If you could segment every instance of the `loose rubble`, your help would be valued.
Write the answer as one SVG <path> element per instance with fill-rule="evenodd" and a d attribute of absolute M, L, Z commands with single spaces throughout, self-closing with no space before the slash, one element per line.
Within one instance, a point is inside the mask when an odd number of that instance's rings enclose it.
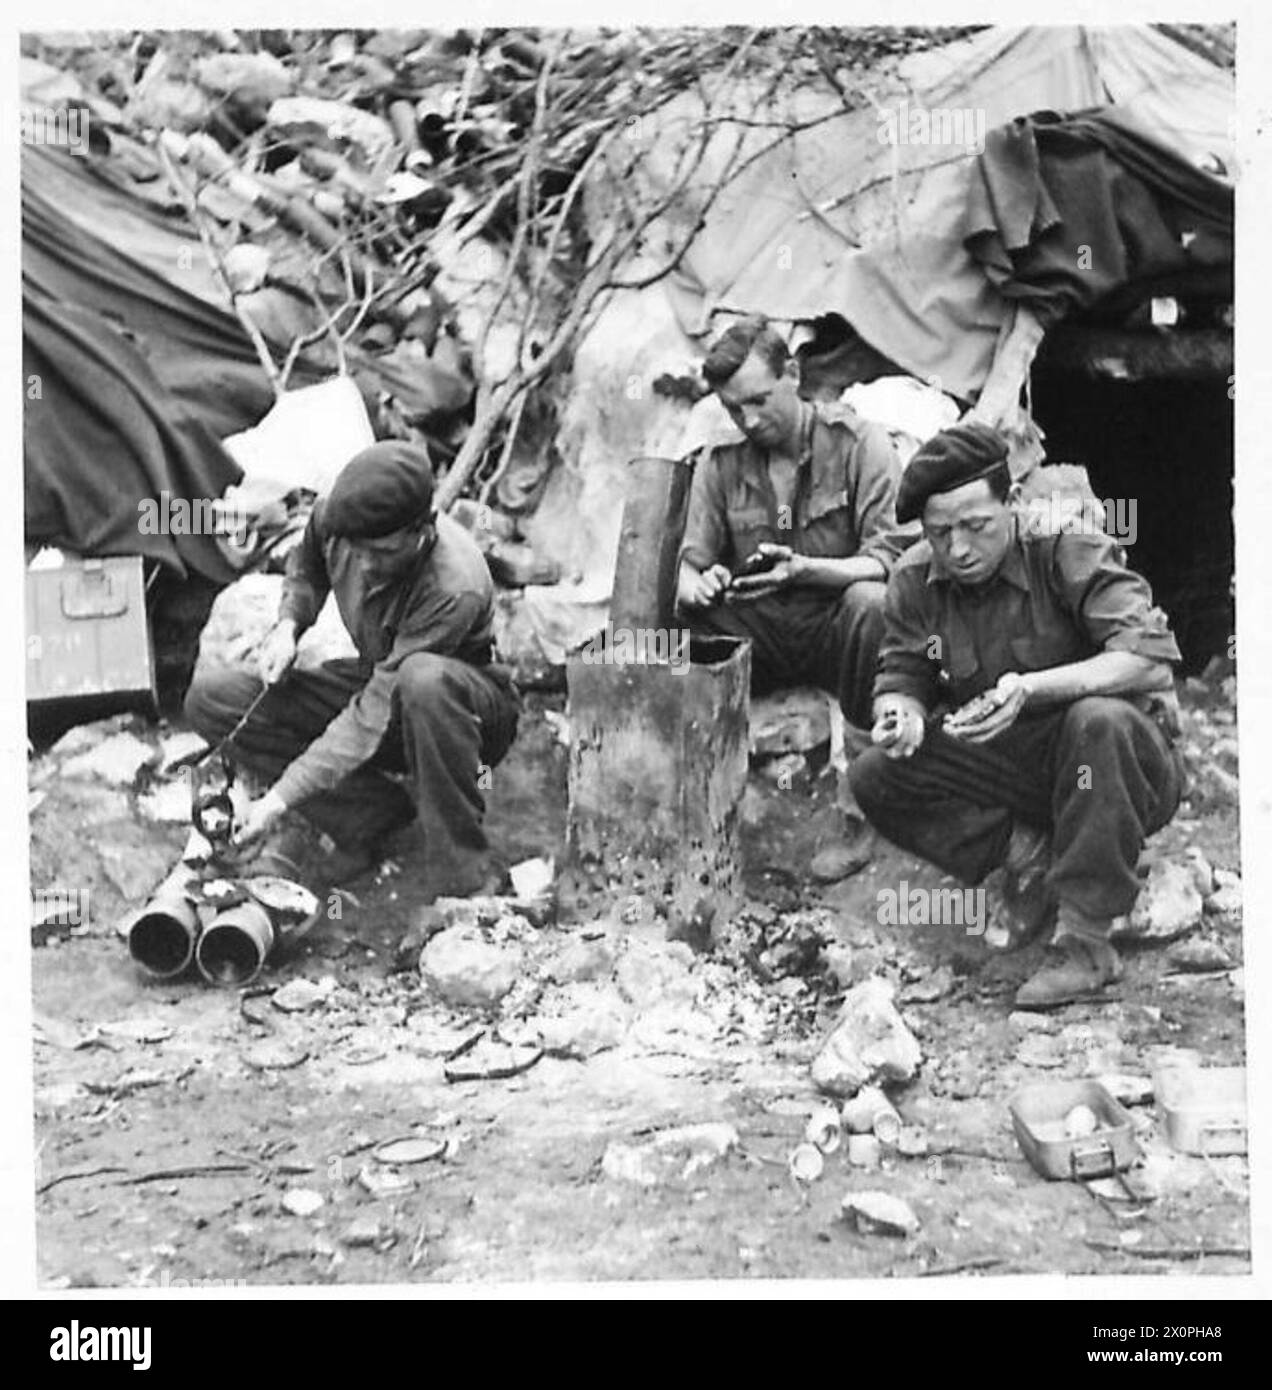
<path fill-rule="evenodd" d="M 837 1025 L 812 1063 L 813 1082 L 825 1093 L 843 1098 L 853 1096 L 861 1087 L 876 1082 L 904 1083 L 913 1079 L 923 1059 L 920 1045 L 892 1005 L 893 989 L 886 981 L 876 978 L 859 984 L 846 994 Z"/>

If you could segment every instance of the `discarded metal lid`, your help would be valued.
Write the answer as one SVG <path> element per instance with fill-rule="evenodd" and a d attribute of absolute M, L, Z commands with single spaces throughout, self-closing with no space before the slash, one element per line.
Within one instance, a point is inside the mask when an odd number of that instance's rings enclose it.
<path fill-rule="evenodd" d="M 373 1196 L 382 1197 L 400 1194 L 413 1188 L 414 1182 L 410 1177 L 392 1168 L 372 1163 L 361 1167 L 358 1180 L 361 1186 Z"/>
<path fill-rule="evenodd" d="M 387 1141 L 372 1152 L 377 1162 L 389 1166 L 403 1166 L 429 1161 L 442 1156 L 446 1149 L 446 1141 L 420 1136 L 406 1136 Z"/>
<path fill-rule="evenodd" d="M 448 1082 L 503 1079 L 510 1078 L 530 1069 L 544 1056 L 543 1049 L 532 1046 L 510 1046 L 483 1039 L 444 1065 L 444 1076 Z"/>
<path fill-rule="evenodd" d="M 257 876 L 243 880 L 243 886 L 252 897 L 268 910 L 300 918 L 307 917 L 317 910 L 319 905 L 317 897 L 302 884 L 277 876 Z"/>

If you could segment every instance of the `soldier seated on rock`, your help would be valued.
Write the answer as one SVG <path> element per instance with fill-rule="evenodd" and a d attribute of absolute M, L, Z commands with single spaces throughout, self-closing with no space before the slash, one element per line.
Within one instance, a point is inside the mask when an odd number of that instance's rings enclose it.
<path fill-rule="evenodd" d="M 265 685 L 272 688 L 233 744 L 245 765 L 274 783 L 253 805 L 237 839 L 242 846 L 259 842 L 292 806 L 337 843 L 340 868 L 331 877 L 350 875 L 378 861 L 388 835 L 417 816 L 424 833 L 429 883 L 435 892 L 490 891 L 498 874 L 483 828 L 482 770 L 499 763 L 515 737 L 519 702 L 506 670 L 492 663 L 493 587 L 486 563 L 475 543 L 457 523 L 433 512 L 433 468 L 423 449 L 388 441 L 363 450 L 344 467 L 327 495 L 316 502 L 302 540 L 289 556 L 280 617 L 261 649 L 257 669 L 232 667 L 198 673 L 186 697 L 185 711 L 193 727 L 213 742 L 231 730 Z M 318 670 L 293 670 L 298 638 L 315 620 L 331 592 L 360 656 L 328 662 Z M 390 775 L 405 772 L 410 793 Z"/>
<path fill-rule="evenodd" d="M 836 695 L 847 720 L 865 729 L 870 723 L 872 685 L 883 627 L 884 584 L 897 557 L 918 537 L 918 529 L 898 530 L 894 510 L 900 466 L 886 429 L 861 420 L 849 407 L 807 403 L 797 393 L 797 370 L 784 339 L 761 317 L 737 322 L 718 339 L 704 363 L 703 374 L 737 427 L 726 437 L 703 448 L 697 456 L 681 559 L 678 598 L 692 632 L 750 638 L 754 693 L 812 683 Z"/>
<path fill-rule="evenodd" d="M 968 422 L 943 431 L 920 448 L 904 474 L 896 503 L 899 520 L 921 519 L 925 538 L 897 563 L 888 586 L 885 633 L 875 687 L 873 743 L 849 771 L 850 784 L 866 817 L 885 837 L 971 885 L 1002 867 L 1008 930 L 1019 943 L 1055 922 L 1057 955 L 1022 985 L 1018 1006 L 1044 1009 L 1090 995 L 1118 977 L 1121 965 L 1109 938 L 1114 918 L 1131 911 L 1139 889 L 1136 866 L 1145 838 L 1170 820 L 1181 796 L 1182 768 L 1172 744 L 1177 725 L 1172 669 L 1181 654 L 1145 580 L 1127 568 L 1118 545 L 1096 528 L 1048 535 L 1020 525 L 1002 437 L 983 425 Z"/>

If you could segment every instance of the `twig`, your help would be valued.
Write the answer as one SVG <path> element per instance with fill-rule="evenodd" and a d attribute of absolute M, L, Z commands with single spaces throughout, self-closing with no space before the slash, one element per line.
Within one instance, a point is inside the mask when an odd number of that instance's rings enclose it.
<path fill-rule="evenodd" d="M 212 1163 L 181 1166 L 155 1170 L 138 1175 L 120 1179 L 117 1185 L 140 1185 L 152 1182 L 191 1177 L 210 1176 L 226 1173 L 234 1173 L 251 1171 L 249 1163 L 244 1162 L 220 1164 Z"/>
<path fill-rule="evenodd" d="M 36 1194 L 41 1194 L 64 1182 L 86 1179 L 103 1174 L 115 1173 L 127 1171 L 118 1165 L 105 1165 L 88 1168 L 69 1170 L 52 1177 L 36 1187 Z"/>
<path fill-rule="evenodd" d="M 957 1263 L 929 1268 L 913 1272 L 913 1277 L 919 1278 L 952 1276 L 968 1270 L 989 1268 L 1001 1265 L 1004 1261 L 1003 1257 L 987 1256 L 965 1260 Z"/>
<path fill-rule="evenodd" d="M 185 205 L 187 213 L 222 284 L 236 315 L 252 343 L 255 351 L 277 397 L 282 395 L 279 372 L 263 336 L 255 324 L 241 307 L 224 266 L 223 258 L 208 232 L 195 198 L 185 183 L 161 137 L 154 146 L 167 177 Z"/>
<path fill-rule="evenodd" d="M 1089 1237 L 1084 1243 L 1091 1249 L 1104 1253 L 1115 1253 L 1145 1259 L 1180 1261 L 1202 1258 L 1208 1256 L 1250 1259 L 1251 1254 L 1250 1247 L 1232 1246 L 1198 1246 L 1194 1247 L 1176 1246 L 1124 1246 L 1118 1243 Z"/>
<path fill-rule="evenodd" d="M 412 1247 L 408 1262 L 408 1269 L 415 1269 L 423 1258 L 426 1243 L 427 1231 L 427 1222 L 422 1222 Z"/>

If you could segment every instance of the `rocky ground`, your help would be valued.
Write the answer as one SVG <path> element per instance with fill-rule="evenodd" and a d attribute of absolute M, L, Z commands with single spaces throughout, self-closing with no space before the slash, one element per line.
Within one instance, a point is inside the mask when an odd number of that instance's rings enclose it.
<path fill-rule="evenodd" d="M 353 882 L 295 951 L 245 991 L 142 980 L 114 928 L 173 864 L 184 840 L 188 788 L 159 769 L 178 732 L 119 719 L 78 731 L 31 761 L 32 887 L 91 889 L 87 922 L 33 924 L 39 1276 L 45 1287 L 782 1277 L 929 1276 L 956 1273 L 1239 1273 L 1249 1270 L 1246 1158 L 1185 1156 L 1169 1147 L 1150 1081 L 1161 1064 L 1241 1065 L 1244 1042 L 1234 679 L 1218 670 L 1183 687 L 1192 791 L 1176 820 L 1151 843 L 1123 981 L 1103 1001 L 1031 1016 L 1012 1012 L 1012 994 L 1038 953 L 997 954 L 956 926 L 881 927 L 881 890 L 943 884 L 937 873 L 862 832 L 845 809 L 825 754 L 757 764 L 743 806 L 748 902 L 709 959 L 668 941 L 635 903 L 588 923 L 556 924 L 539 902 L 420 907 L 426 890 L 408 833 L 389 847 L 378 875 Z M 1007 1106 L 1022 1086 L 1098 1076 L 1121 1078 L 1141 1156 L 1125 1176 L 1130 1189 L 1041 1178 L 1020 1151 Z M 514 862 L 560 852 L 566 811 L 562 700 L 532 699 L 518 743 L 492 789 L 492 834 Z M 807 1143 L 809 1122 L 865 1082 L 881 1081 L 903 1124 L 900 1146 L 825 1125 L 825 1154 Z M 401 949 L 411 930 L 426 948 Z"/>

